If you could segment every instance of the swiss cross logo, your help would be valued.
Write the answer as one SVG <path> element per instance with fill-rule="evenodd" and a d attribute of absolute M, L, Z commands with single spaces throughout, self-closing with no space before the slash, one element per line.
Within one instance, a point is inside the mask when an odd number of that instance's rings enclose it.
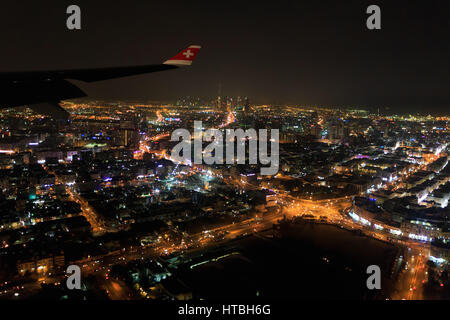
<path fill-rule="evenodd" d="M 192 53 L 189 49 L 182 54 L 185 55 L 186 58 L 188 59 L 192 56 L 194 56 L 194 55 L 193 51 Z"/>

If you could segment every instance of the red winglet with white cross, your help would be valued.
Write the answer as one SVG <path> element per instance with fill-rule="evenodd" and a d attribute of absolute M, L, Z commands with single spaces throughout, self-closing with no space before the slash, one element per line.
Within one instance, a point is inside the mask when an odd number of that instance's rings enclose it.
<path fill-rule="evenodd" d="M 170 59 L 164 62 L 164 64 L 178 66 L 186 66 L 191 65 L 193 61 L 201 47 L 201 46 L 196 45 L 192 45 L 180 52 L 176 55 Z"/>

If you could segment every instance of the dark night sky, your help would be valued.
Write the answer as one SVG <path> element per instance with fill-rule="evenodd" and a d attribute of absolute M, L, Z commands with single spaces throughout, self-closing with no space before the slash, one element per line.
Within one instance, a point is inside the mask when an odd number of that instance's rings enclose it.
<path fill-rule="evenodd" d="M 221 82 L 223 95 L 248 96 L 254 102 L 308 104 L 321 105 L 386 106 L 405 111 L 450 110 L 450 8 L 448 0 L 423 0 L 367 1 L 363 0 L 315 1 L 193 1 L 97 1 L 64 0 L 54 1 L 18 1 L 3 1 L 0 6 L 1 66 L 2 71 L 11 71 L 100 67 L 160 63 L 191 43 L 204 46 L 192 68 L 145 75 L 80 86 L 92 97 L 112 99 L 119 98 L 146 98 L 154 100 L 171 100 L 185 95 L 216 96 Z M 82 31 L 70 31 L 66 29 L 66 6 L 77 3 L 82 9 Z M 366 9 L 369 4 L 378 4 L 382 10 L 382 31 L 370 31 L 366 29 Z"/>

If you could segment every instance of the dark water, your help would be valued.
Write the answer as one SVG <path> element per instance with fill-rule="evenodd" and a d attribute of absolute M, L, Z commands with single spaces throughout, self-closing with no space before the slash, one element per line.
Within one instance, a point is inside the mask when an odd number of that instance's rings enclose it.
<path fill-rule="evenodd" d="M 194 289 L 194 293 L 197 298 L 214 299 L 260 299 L 384 299 L 388 296 L 392 281 L 389 277 L 392 263 L 398 251 L 394 246 L 349 232 L 333 226 L 307 223 L 303 225 L 295 225 L 284 231 L 282 238 L 264 239 L 253 236 L 236 242 L 236 250 L 242 253 L 181 272 L 180 275 L 184 282 Z M 380 266 L 382 273 L 382 290 L 368 290 L 366 284 L 367 276 L 366 267 L 373 264 Z"/>

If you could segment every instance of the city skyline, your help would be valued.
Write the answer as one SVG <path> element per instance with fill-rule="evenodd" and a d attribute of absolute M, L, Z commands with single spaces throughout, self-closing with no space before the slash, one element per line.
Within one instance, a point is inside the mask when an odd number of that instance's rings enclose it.
<path fill-rule="evenodd" d="M 385 307 L 389 300 L 449 300 L 450 296 L 450 36 L 449 2 L 441 0 L 316 1 L 282 0 L 276 2 L 208 1 L 185 2 L 61 0 L 56 4 L 45 1 L 5 3 L 0 14 L 0 38 L 2 42 L 0 84 L 0 301 L 140 301 L 152 317 L 155 309 L 163 309 L 164 316 L 221 319 L 245 316 L 271 318 L 283 311 L 306 312 L 300 302 L 316 301 L 321 309 L 362 315 L 345 306 L 345 302 L 376 301 Z M 129 315 L 134 306 L 123 308 Z M 337 308 L 327 305 L 336 300 Z"/>
<path fill-rule="evenodd" d="M 214 96 L 219 90 L 231 96 L 249 95 L 258 103 L 303 105 L 389 107 L 396 112 L 447 110 L 450 105 L 449 87 L 449 44 L 446 36 L 450 30 L 447 16 L 448 2 L 438 1 L 423 3 L 419 1 L 379 2 L 382 12 L 382 30 L 369 31 L 365 26 L 368 1 L 349 1 L 342 3 L 327 1 L 318 3 L 292 2 L 286 1 L 275 5 L 228 2 L 224 4 L 200 2 L 186 4 L 138 3 L 133 5 L 123 2 L 106 3 L 79 2 L 83 24 L 82 30 L 70 31 L 65 27 L 67 1 L 62 1 L 57 5 L 49 7 L 43 4 L 8 4 L 0 20 L 3 42 L 10 44 L 0 54 L 4 71 L 45 70 L 68 68 L 105 67 L 125 65 L 142 65 L 165 58 L 180 48 L 194 42 L 204 45 L 195 69 L 144 76 L 80 86 L 92 97 L 108 99 L 143 98 L 161 100 L 173 100 L 180 96 Z"/>

